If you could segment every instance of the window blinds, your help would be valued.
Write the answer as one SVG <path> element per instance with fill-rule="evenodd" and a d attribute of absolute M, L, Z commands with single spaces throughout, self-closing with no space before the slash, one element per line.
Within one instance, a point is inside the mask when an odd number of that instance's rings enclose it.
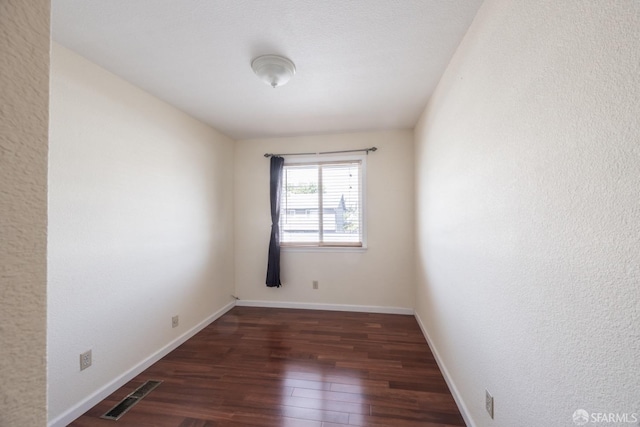
<path fill-rule="evenodd" d="M 280 243 L 284 246 L 362 246 L 362 227 L 363 223 L 362 198 L 362 160 L 357 160 L 310 163 L 284 165 L 280 220 Z"/>

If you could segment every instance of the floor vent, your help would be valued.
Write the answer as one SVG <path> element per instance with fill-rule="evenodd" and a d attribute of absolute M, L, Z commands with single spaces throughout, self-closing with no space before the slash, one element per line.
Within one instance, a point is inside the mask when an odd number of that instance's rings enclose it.
<path fill-rule="evenodd" d="M 130 409 L 148 394 L 162 383 L 162 381 L 154 380 L 149 380 L 139 387 L 111 409 L 99 418 L 117 421 L 119 419 Z"/>

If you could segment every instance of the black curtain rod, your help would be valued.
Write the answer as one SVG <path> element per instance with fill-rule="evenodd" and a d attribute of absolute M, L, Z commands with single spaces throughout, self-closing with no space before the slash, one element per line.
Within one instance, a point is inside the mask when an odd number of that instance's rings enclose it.
<path fill-rule="evenodd" d="M 368 155 L 370 151 L 373 152 L 377 151 L 377 147 L 372 147 L 370 148 L 359 149 L 351 150 L 333 151 L 325 152 L 303 153 L 284 153 L 280 154 L 266 153 L 265 152 L 264 157 L 268 158 L 274 156 L 285 156 L 306 155 L 310 155 L 333 154 L 343 153 L 360 152 L 364 152 Z"/>

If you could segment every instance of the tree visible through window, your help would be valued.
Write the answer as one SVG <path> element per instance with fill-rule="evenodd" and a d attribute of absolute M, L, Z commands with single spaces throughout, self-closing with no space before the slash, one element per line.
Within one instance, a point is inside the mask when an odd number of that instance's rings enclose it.
<path fill-rule="evenodd" d="M 350 246 L 361 247 L 363 243 L 362 174 L 362 160 L 350 160 L 348 161 L 330 161 L 313 163 L 285 164 L 283 172 L 280 226 L 280 241 L 283 246 Z"/>

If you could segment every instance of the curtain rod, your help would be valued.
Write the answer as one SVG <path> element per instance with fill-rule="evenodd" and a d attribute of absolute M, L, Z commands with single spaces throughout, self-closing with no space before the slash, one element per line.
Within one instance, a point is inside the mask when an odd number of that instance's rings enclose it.
<path fill-rule="evenodd" d="M 303 153 L 284 153 L 280 154 L 266 153 L 265 152 L 264 157 L 268 158 L 274 156 L 285 156 L 306 155 L 310 155 L 333 154 L 343 153 L 360 152 L 364 152 L 368 155 L 370 151 L 373 152 L 377 151 L 377 147 L 373 147 L 369 148 L 357 149 L 353 150 L 331 151 L 325 152 Z"/>

